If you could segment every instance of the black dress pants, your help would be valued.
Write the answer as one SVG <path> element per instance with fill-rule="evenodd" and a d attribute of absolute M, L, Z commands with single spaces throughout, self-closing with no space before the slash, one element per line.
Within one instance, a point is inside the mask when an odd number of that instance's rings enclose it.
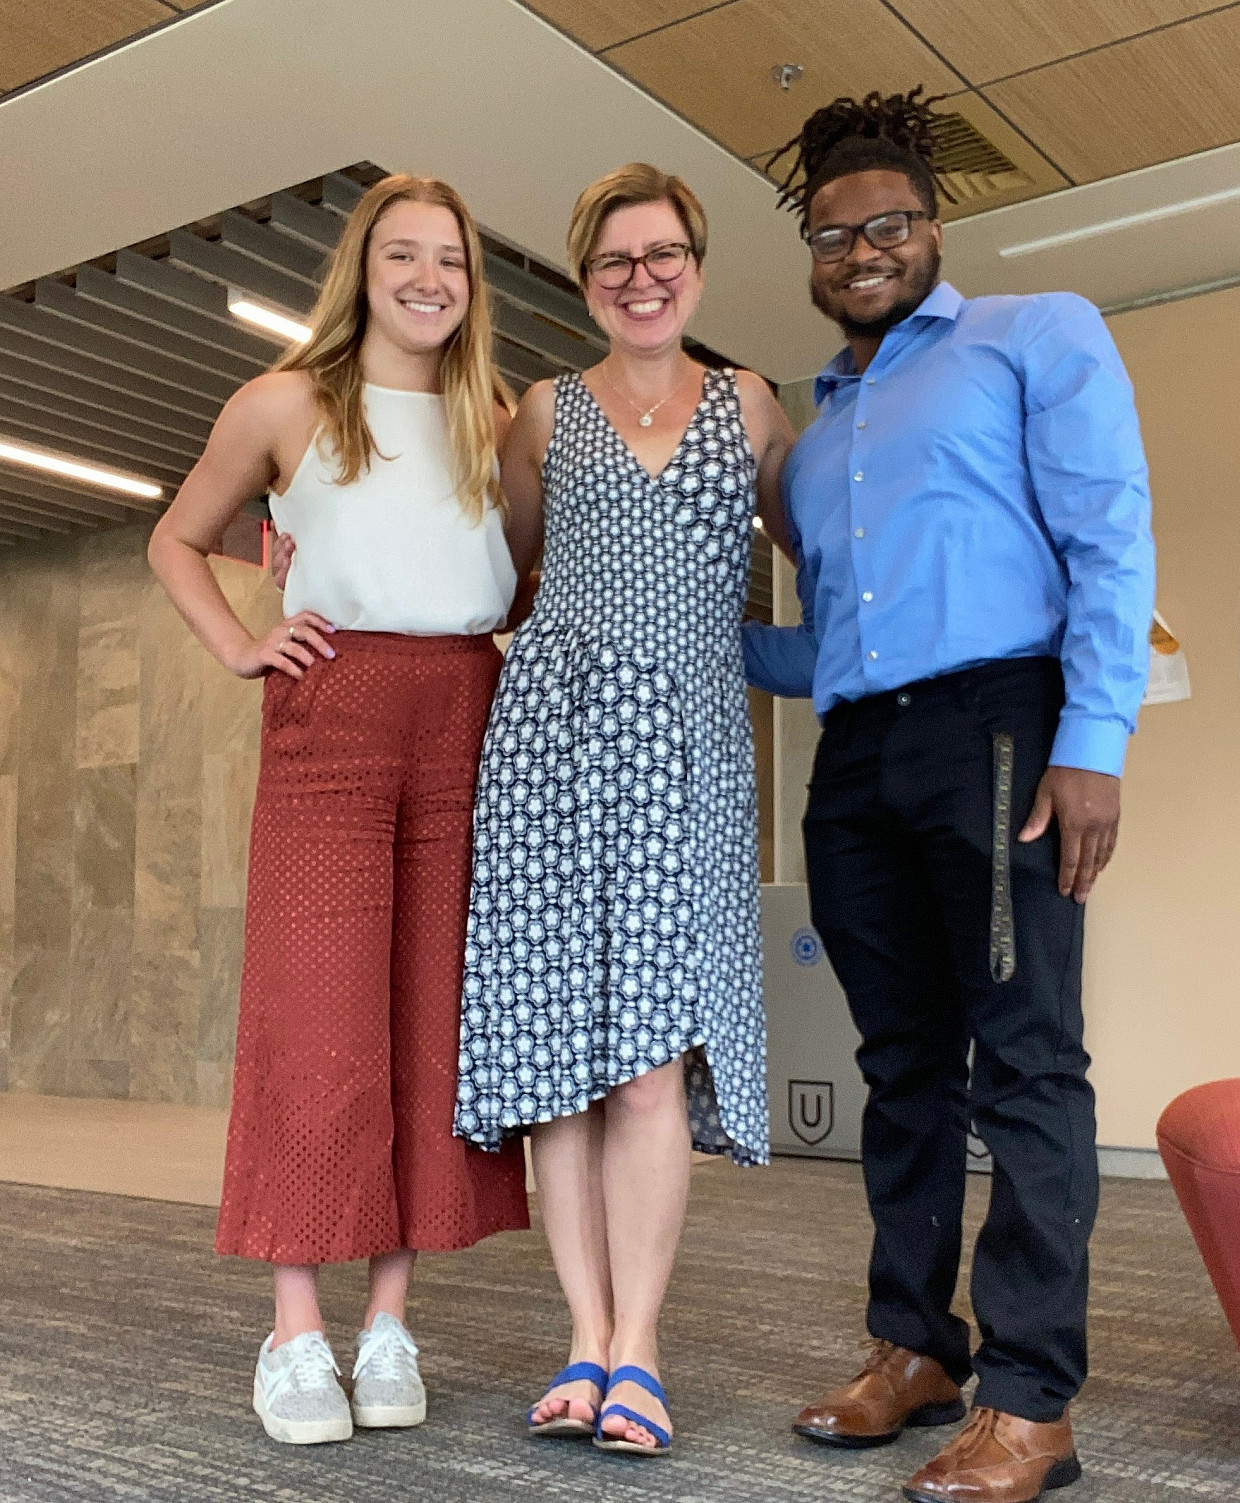
<path fill-rule="evenodd" d="M 1016 843 L 1049 757 L 1064 697 L 1061 668 L 1053 658 L 1000 661 L 837 707 L 826 716 L 803 824 L 812 915 L 863 1040 L 857 1058 L 869 1089 L 862 1130 L 863 1171 L 875 1229 L 867 1322 L 870 1334 L 936 1359 L 961 1383 L 971 1369 L 967 1325 L 950 1311 L 959 1269 L 969 1121 L 994 1158 L 990 1205 L 974 1254 L 971 1296 L 982 1342 L 971 1362 L 980 1379 L 974 1403 L 1045 1423 L 1058 1418 L 1085 1378 L 1088 1247 L 1098 1196 L 1093 1093 L 1087 1079 L 1080 994 L 1084 909 L 1057 891 L 1058 838 L 1055 830 L 1030 845 Z M 992 955 L 997 735 L 1011 737 L 1010 890 L 1016 969 L 1005 981 Z"/>

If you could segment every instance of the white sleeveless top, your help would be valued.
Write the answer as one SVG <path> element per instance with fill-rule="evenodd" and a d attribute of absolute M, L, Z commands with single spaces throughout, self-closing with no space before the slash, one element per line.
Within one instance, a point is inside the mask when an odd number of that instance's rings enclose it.
<path fill-rule="evenodd" d="M 489 506 L 477 525 L 464 514 L 456 495 L 443 397 L 366 384 L 363 396 L 365 413 L 378 450 L 353 484 L 339 486 L 334 452 L 320 453 L 317 437 L 310 444 L 283 496 L 268 495 L 275 526 L 293 536 L 296 547 L 284 593 L 284 612 L 315 611 L 340 629 L 423 635 L 478 635 L 492 632 L 506 619 L 517 581 L 498 511 Z"/>

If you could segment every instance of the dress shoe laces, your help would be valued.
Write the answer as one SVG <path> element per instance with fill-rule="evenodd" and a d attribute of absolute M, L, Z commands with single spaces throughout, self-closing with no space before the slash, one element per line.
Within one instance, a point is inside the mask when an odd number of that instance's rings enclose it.
<path fill-rule="evenodd" d="M 981 1444 L 987 1437 L 995 1432 L 999 1418 L 999 1411 L 991 1408 L 974 1408 L 967 1424 L 946 1448 L 942 1454 L 944 1458 L 957 1456 L 964 1457 L 976 1446 Z"/>
<path fill-rule="evenodd" d="M 870 1351 L 861 1370 L 861 1376 L 880 1370 L 887 1362 L 896 1349 L 890 1341 L 879 1338 L 867 1338 L 858 1343 L 859 1348 Z"/>

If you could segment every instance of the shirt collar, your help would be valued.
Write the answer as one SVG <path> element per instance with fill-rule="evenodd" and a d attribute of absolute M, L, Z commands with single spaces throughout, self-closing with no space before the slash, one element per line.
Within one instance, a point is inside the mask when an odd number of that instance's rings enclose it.
<path fill-rule="evenodd" d="M 948 282 L 940 281 L 931 291 L 915 311 L 896 328 L 904 327 L 916 319 L 941 319 L 953 322 L 958 318 L 964 302 L 962 295 Z M 846 344 L 815 378 L 814 395 L 815 405 L 820 406 L 827 397 L 842 384 L 858 378 L 851 348 Z"/>

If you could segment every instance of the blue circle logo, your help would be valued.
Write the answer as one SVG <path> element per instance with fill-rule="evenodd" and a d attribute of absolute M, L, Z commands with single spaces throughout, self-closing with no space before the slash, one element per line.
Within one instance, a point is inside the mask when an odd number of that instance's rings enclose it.
<path fill-rule="evenodd" d="M 808 967 L 815 965 L 819 962 L 823 954 L 821 942 L 815 930 L 810 927 L 802 927 L 793 934 L 790 944 L 790 950 L 793 958 L 798 965 Z"/>

